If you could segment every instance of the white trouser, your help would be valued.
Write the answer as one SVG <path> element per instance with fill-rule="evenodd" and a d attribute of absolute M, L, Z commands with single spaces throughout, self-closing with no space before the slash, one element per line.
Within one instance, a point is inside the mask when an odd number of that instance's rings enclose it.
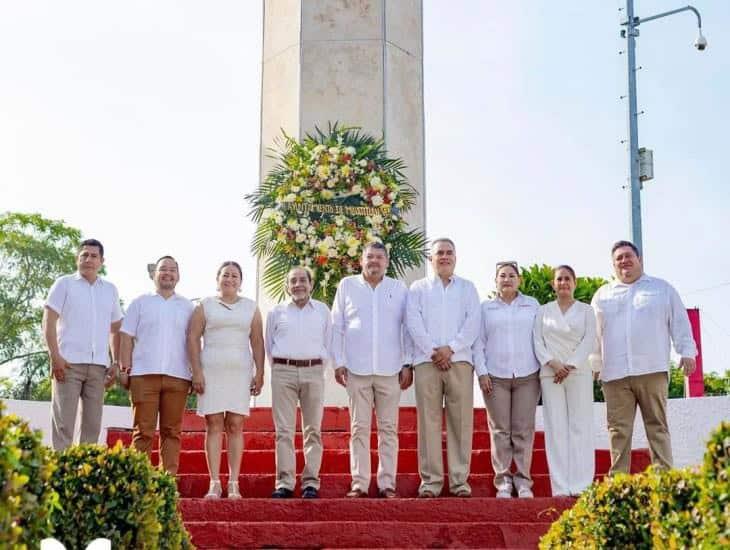
<path fill-rule="evenodd" d="M 595 463 L 595 453 L 593 428 L 593 380 L 591 371 L 574 371 L 560 384 L 555 384 L 552 377 L 541 377 L 546 452 L 553 495 L 578 495 L 593 482 Z"/>

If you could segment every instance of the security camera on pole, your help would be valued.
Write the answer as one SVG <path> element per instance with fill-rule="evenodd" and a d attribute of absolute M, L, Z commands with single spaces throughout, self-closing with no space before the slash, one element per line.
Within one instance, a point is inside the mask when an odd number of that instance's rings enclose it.
<path fill-rule="evenodd" d="M 699 51 L 704 51 L 707 47 L 707 40 L 702 34 L 701 16 L 698 10 L 692 6 L 687 6 L 658 14 L 653 16 L 642 18 L 634 15 L 634 0 L 626 0 L 626 19 L 620 25 L 627 27 L 621 30 L 621 37 L 627 40 L 626 54 L 627 58 L 628 90 L 627 97 L 628 101 L 629 153 L 630 199 L 630 220 L 632 240 L 643 258 L 640 192 L 642 188 L 642 182 L 653 178 L 653 158 L 652 151 L 647 149 L 639 149 L 638 140 L 638 122 L 636 81 L 635 39 L 639 34 L 639 25 L 643 23 L 685 11 L 692 11 L 697 17 L 699 34 L 693 45 Z"/>

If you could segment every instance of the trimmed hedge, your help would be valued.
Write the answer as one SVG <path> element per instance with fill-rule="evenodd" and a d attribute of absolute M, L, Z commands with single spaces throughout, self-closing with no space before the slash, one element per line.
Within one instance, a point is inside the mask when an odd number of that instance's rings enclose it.
<path fill-rule="evenodd" d="M 592 485 L 578 500 L 572 509 L 565 511 L 540 541 L 540 549 L 567 548 L 595 549 L 602 548 L 668 549 L 687 548 L 711 549 L 730 547 L 730 422 L 723 422 L 711 435 L 702 467 L 695 469 L 677 469 L 664 471 L 651 468 L 644 473 L 632 475 L 619 474 Z"/>
<path fill-rule="evenodd" d="M 57 495 L 50 487 L 49 480 L 55 468 L 51 451 L 41 443 L 41 432 L 31 430 L 26 422 L 15 415 L 3 415 L 4 406 L 0 401 L 0 548 L 10 548 L 21 550 L 37 547 L 38 541 L 51 535 L 53 528 L 50 520 L 52 511 L 57 502 Z"/>
<path fill-rule="evenodd" d="M 146 549 L 192 547 L 177 509 L 177 492 L 174 477 L 153 467 L 145 454 L 118 444 L 112 448 L 96 445 L 84 445 L 74 446 L 57 455 L 58 468 L 52 479 L 53 486 L 59 495 L 60 507 L 53 513 L 54 536 L 68 548 L 83 547 L 95 538 L 104 537 L 111 540 L 113 548 Z"/>

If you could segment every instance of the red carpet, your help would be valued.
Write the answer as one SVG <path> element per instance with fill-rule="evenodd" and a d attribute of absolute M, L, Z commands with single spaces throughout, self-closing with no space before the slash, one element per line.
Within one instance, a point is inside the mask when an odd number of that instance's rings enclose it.
<path fill-rule="evenodd" d="M 463 548 L 535 548 L 540 537 L 563 510 L 572 505 L 573 499 L 551 498 L 543 433 L 536 434 L 532 471 L 536 498 L 531 500 L 497 500 L 492 482 L 493 475 L 489 454 L 489 440 L 484 409 L 475 409 L 475 430 L 470 481 L 473 491 L 472 499 L 449 497 L 427 500 L 415 499 L 419 482 L 417 462 L 416 412 L 413 407 L 401 407 L 399 428 L 398 499 L 346 499 L 342 497 L 349 489 L 348 414 L 346 409 L 327 407 L 323 421 L 324 456 L 321 473 L 320 500 L 306 501 L 298 498 L 282 501 L 269 498 L 274 488 L 274 434 L 270 408 L 255 408 L 244 426 L 244 453 L 240 489 L 245 498 L 239 501 L 199 499 L 206 493 L 209 481 L 203 448 L 204 420 L 192 414 L 186 414 L 178 485 L 182 498 L 180 506 L 187 526 L 198 548 L 426 548 L 452 547 Z M 606 474 L 609 464 L 609 451 L 599 450 L 596 454 L 597 478 Z M 649 464 L 648 451 L 638 450 L 633 453 L 632 470 L 641 471 Z M 132 434 L 127 430 L 110 430 L 107 440 L 110 445 L 120 440 L 129 445 Z M 299 450 L 296 459 L 300 469 L 304 459 Z M 297 448 L 301 450 L 301 434 L 297 434 Z M 371 496 L 375 496 L 376 486 L 373 478 Z M 377 455 L 373 453 L 373 471 L 377 464 Z M 156 463 L 158 459 L 156 450 L 151 459 Z M 226 473 L 221 476 L 225 488 Z M 225 458 L 222 466 L 227 473 Z"/>

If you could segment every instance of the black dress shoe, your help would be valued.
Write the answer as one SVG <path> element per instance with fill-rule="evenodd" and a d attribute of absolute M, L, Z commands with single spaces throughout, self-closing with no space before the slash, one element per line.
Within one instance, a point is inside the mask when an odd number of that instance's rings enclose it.
<path fill-rule="evenodd" d="M 277 488 L 272 494 L 272 498 L 279 499 L 291 498 L 293 495 L 293 491 L 289 489 L 285 488 Z"/>
<path fill-rule="evenodd" d="M 318 491 L 315 487 L 309 486 L 308 486 L 303 489 L 302 494 L 302 498 L 307 499 L 315 499 L 319 497 L 318 495 Z"/>

